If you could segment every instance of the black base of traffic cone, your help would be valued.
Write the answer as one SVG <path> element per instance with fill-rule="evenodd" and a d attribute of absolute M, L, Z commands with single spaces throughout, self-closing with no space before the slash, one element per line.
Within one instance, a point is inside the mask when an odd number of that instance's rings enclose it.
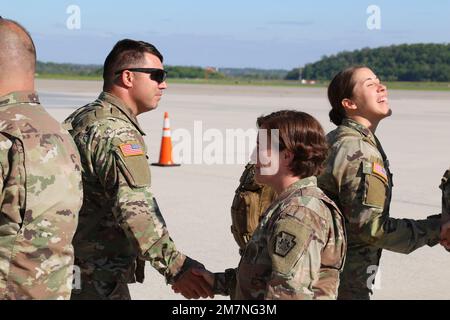
<path fill-rule="evenodd" d="M 153 166 L 166 167 L 177 167 L 182 165 L 180 164 L 165 164 L 155 163 L 150 164 Z"/>

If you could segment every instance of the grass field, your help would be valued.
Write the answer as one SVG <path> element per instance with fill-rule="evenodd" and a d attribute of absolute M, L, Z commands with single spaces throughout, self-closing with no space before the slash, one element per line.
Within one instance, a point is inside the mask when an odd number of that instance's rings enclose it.
<path fill-rule="evenodd" d="M 171 83 L 202 84 L 232 85 L 247 86 L 274 86 L 297 87 L 326 87 L 329 82 L 317 82 L 317 84 L 311 85 L 301 84 L 297 81 L 281 80 L 258 80 L 233 78 L 223 79 L 190 79 L 168 78 Z M 450 91 L 450 83 L 446 82 L 384 82 L 389 87 L 387 88 L 395 90 L 434 91 Z M 40 74 L 36 78 L 47 79 L 74 80 L 82 80 L 101 81 L 102 77 L 92 76 L 71 75 L 55 74 Z"/>

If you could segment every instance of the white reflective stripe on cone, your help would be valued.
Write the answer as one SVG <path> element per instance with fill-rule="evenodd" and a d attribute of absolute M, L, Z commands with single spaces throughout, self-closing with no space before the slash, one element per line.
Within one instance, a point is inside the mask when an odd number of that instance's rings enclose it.
<path fill-rule="evenodd" d="M 170 122 L 169 118 L 165 118 L 164 121 L 164 123 L 163 128 L 168 129 L 170 128 Z"/>

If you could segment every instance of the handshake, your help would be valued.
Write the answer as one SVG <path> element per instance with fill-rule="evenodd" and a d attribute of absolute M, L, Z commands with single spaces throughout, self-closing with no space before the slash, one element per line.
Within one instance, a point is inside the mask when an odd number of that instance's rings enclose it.
<path fill-rule="evenodd" d="M 215 277 L 214 273 L 211 272 L 199 266 L 194 266 L 187 270 L 174 282 L 172 286 L 172 290 L 176 293 L 182 294 L 186 299 L 191 299 L 208 298 L 214 298 L 214 294 L 213 290 Z"/>

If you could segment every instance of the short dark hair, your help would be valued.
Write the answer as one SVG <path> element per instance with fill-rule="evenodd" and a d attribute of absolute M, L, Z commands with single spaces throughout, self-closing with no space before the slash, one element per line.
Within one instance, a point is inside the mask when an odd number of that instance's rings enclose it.
<path fill-rule="evenodd" d="M 342 101 L 345 99 L 351 99 L 353 96 L 353 91 L 356 84 L 353 76 L 357 70 L 367 67 L 363 66 L 352 66 L 341 71 L 333 78 L 328 87 L 328 98 L 332 108 L 329 113 L 329 117 L 331 122 L 338 126 L 342 124 L 343 119 L 346 118 L 346 113 L 344 108 L 342 105 Z"/>
<path fill-rule="evenodd" d="M 293 153 L 294 157 L 290 165 L 290 169 L 294 175 L 302 178 L 319 175 L 323 172 L 324 164 L 328 150 L 328 146 L 323 128 L 315 118 L 304 112 L 289 110 L 281 110 L 270 114 L 266 116 L 262 116 L 257 119 L 258 128 L 263 129 L 279 129 L 279 145 L 280 151 L 287 150 Z"/>
<path fill-rule="evenodd" d="M 108 87 L 112 84 L 115 77 L 115 72 L 127 68 L 136 67 L 140 67 L 139 64 L 143 62 L 145 58 L 144 54 L 149 53 L 158 57 L 161 62 L 163 62 L 163 56 L 154 45 L 143 41 L 139 41 L 128 39 L 123 39 L 115 44 L 115 45 L 107 57 L 104 63 L 103 75 L 104 83 L 104 87 Z"/>
<path fill-rule="evenodd" d="M 2 52 L 0 59 L 0 64 L 3 68 L 7 65 L 12 65 L 17 72 L 17 68 L 34 74 L 36 66 L 36 49 L 32 38 L 28 31 L 19 23 L 13 20 L 7 19 L 0 17 L 0 52 Z"/>

